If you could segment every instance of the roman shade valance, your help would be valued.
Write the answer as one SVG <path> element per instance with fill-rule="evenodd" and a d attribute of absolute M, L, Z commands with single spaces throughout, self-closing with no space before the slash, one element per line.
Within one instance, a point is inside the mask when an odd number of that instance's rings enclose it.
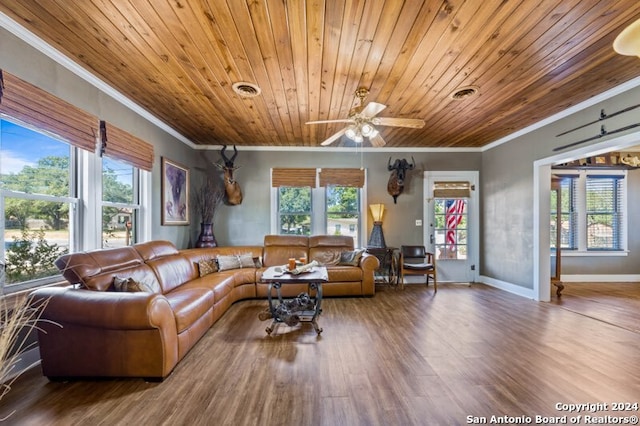
<path fill-rule="evenodd" d="M 471 195 L 471 191 L 474 190 L 473 186 L 470 182 L 460 181 L 448 181 L 444 182 L 434 182 L 433 194 L 434 198 L 469 198 Z"/>
<path fill-rule="evenodd" d="M 325 187 L 329 185 L 356 187 L 363 187 L 365 180 L 365 173 L 363 169 L 349 168 L 322 168 L 319 175 L 320 177 L 320 186 Z"/>
<path fill-rule="evenodd" d="M 104 121 L 100 121 L 101 147 L 101 153 L 111 158 L 123 161 L 143 170 L 150 171 L 152 170 L 154 159 L 154 149 L 152 145 L 109 123 Z"/>
<path fill-rule="evenodd" d="M 312 188 L 316 187 L 316 168 L 273 168 L 271 173 L 272 187 L 289 186 L 307 186 Z"/>
<path fill-rule="evenodd" d="M 96 147 L 96 139 L 98 135 L 98 118 L 47 92 L 0 69 L 0 113 L 58 137 L 72 145 L 89 151 L 94 152 Z"/>

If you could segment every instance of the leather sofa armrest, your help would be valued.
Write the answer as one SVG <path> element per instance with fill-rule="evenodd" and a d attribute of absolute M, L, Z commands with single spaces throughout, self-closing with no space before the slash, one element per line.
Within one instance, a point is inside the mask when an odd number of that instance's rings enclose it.
<path fill-rule="evenodd" d="M 63 324 L 74 324 L 89 327 L 116 330 L 137 330 L 159 328 L 172 328 L 175 335 L 175 322 L 173 312 L 166 298 L 160 294 L 143 292 L 129 293 L 93 291 L 81 289 L 49 287 L 35 290 L 32 294 L 32 303 L 37 304 L 42 300 L 47 300 L 46 305 L 41 318 Z"/>
<path fill-rule="evenodd" d="M 360 267 L 364 270 L 370 271 L 374 271 L 378 269 L 380 264 L 378 258 L 375 256 L 369 253 L 363 253 L 363 254 L 360 261 Z"/>

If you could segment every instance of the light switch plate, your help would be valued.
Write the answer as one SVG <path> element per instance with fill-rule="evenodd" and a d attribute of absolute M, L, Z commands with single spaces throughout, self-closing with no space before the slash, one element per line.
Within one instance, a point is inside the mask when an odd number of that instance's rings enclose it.
<path fill-rule="evenodd" d="M 415 224 L 417 225 L 415 226 L 422 226 L 422 220 L 416 220 Z"/>

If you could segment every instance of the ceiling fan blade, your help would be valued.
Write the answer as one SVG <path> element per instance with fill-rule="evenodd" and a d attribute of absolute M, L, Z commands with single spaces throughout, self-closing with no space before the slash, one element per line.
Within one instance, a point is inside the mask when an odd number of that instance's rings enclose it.
<path fill-rule="evenodd" d="M 332 123 L 354 123 L 354 120 L 350 119 L 337 119 L 333 120 L 325 120 L 311 121 L 304 123 L 307 124 L 313 124 Z"/>
<path fill-rule="evenodd" d="M 378 114 L 386 108 L 387 106 L 379 103 L 373 102 L 369 102 L 364 109 L 360 112 L 362 116 L 370 118 L 373 117 Z"/>
<path fill-rule="evenodd" d="M 387 143 L 386 142 L 379 133 L 374 136 L 369 138 L 372 146 L 375 147 L 380 147 L 385 145 Z"/>
<path fill-rule="evenodd" d="M 339 138 L 345 133 L 346 129 L 347 128 L 345 128 L 340 131 L 334 134 L 321 143 L 322 146 L 326 146 L 329 145 Z"/>
<path fill-rule="evenodd" d="M 402 127 L 417 128 L 421 128 L 425 126 L 425 121 L 421 119 L 400 118 L 384 117 L 379 117 L 372 120 L 375 125 L 389 126 Z"/>

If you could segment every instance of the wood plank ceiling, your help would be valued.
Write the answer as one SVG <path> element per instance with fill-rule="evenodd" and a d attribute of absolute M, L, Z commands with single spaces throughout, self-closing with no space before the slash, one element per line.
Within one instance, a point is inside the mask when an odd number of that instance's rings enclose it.
<path fill-rule="evenodd" d="M 371 90 L 367 100 L 388 105 L 379 117 L 423 118 L 427 124 L 422 129 L 379 127 L 388 147 L 480 147 L 640 75 L 640 59 L 616 54 L 611 47 L 616 34 L 640 16 L 640 3 L 636 0 L 596 1 L 574 0 L 346 0 L 46 0 L 2 0 L 0 10 L 168 124 L 196 144 L 262 146 L 315 146 L 344 127 L 344 123 L 305 125 L 306 121 L 346 118 L 356 102 L 354 91 L 361 86 Z M 252 82 L 261 88 L 259 97 L 243 98 L 231 89 L 234 82 Z M 456 101 L 449 97 L 455 90 L 470 85 L 479 87 L 478 95 Z"/>

